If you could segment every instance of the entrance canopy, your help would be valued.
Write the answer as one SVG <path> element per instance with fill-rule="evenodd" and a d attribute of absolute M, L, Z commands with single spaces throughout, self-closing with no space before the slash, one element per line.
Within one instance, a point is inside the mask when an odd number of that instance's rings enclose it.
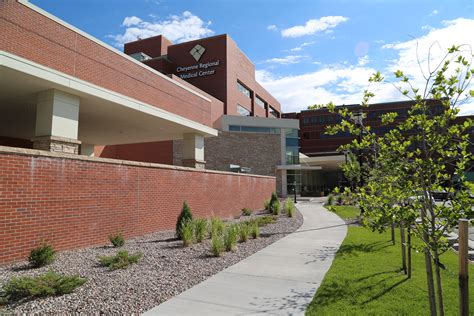
<path fill-rule="evenodd" d="M 301 165 L 309 167 L 312 166 L 317 166 L 324 171 L 341 171 L 341 166 L 345 161 L 345 155 L 330 155 L 332 156 L 304 157 L 300 157 L 300 161 Z"/>
<path fill-rule="evenodd" d="M 0 136 L 30 140 L 35 137 L 35 129 L 38 94 L 48 90 L 59 90 L 78 97 L 80 101 L 78 125 L 78 139 L 83 143 L 102 145 L 124 144 L 178 139 L 182 139 L 184 134 L 198 134 L 205 137 L 217 136 L 217 130 L 191 120 L 98 86 L 6 52 L 0 50 L 0 127 Z"/>

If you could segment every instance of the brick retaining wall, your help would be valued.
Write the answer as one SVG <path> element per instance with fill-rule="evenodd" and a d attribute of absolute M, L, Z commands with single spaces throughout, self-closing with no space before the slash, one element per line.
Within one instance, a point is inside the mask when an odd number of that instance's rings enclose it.
<path fill-rule="evenodd" d="M 264 201 L 275 188 L 275 178 L 213 171 L 201 171 L 181 167 L 52 153 L 28 149 L 19 149 L 0 146 L 0 263 L 6 263 L 25 259 L 31 248 L 35 246 L 42 240 L 48 240 L 56 249 L 61 250 L 105 244 L 109 234 L 121 231 L 128 238 L 162 230 L 173 229 L 183 201 L 188 201 L 196 217 L 210 217 L 214 215 L 226 218 L 239 214 L 243 208 L 261 209 Z"/>

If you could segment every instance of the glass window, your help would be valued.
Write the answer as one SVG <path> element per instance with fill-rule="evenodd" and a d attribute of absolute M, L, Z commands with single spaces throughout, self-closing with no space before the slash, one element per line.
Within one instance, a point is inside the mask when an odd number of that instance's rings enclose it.
<path fill-rule="evenodd" d="M 287 145 L 285 153 L 286 159 L 286 164 L 299 164 L 299 151 L 298 147 L 288 146 Z"/>
<path fill-rule="evenodd" d="M 248 97 L 250 98 L 250 90 L 245 87 L 239 82 L 237 82 L 237 86 L 238 90 Z"/>
<path fill-rule="evenodd" d="M 280 134 L 280 128 L 261 127 L 255 126 L 245 126 L 233 125 L 229 125 L 229 131 L 244 132 L 264 133 L 271 134 Z"/>
<path fill-rule="evenodd" d="M 298 147 L 299 141 L 298 143 L 298 138 L 286 138 L 286 146 L 294 146 Z"/>
<path fill-rule="evenodd" d="M 296 129 L 286 129 L 285 131 L 286 137 L 289 137 L 298 138 L 298 130 Z"/>
<path fill-rule="evenodd" d="M 237 111 L 239 115 L 244 116 L 251 116 L 251 112 L 247 109 L 239 104 L 237 106 Z"/>
<path fill-rule="evenodd" d="M 256 97 L 255 100 L 256 104 L 262 107 L 263 108 L 265 108 L 265 102 L 258 97 Z"/>
<path fill-rule="evenodd" d="M 273 116 L 277 118 L 279 118 L 279 112 L 274 109 L 273 107 L 269 106 L 269 113 Z"/>

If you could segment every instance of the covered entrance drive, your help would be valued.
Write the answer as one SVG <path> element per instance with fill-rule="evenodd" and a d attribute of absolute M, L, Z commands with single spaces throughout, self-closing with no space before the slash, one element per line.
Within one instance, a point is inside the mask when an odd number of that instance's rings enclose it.
<path fill-rule="evenodd" d="M 112 145 L 167 140 L 184 139 L 183 155 L 188 167 L 204 168 L 204 137 L 217 136 L 217 130 L 175 114 L 63 73 L 12 54 L 0 51 L 0 135 L 0 145 L 29 148 L 93 156 L 95 145 Z"/>
<path fill-rule="evenodd" d="M 314 197 L 327 195 L 336 187 L 340 186 L 344 181 L 344 177 L 340 166 L 345 162 L 345 155 L 337 155 L 313 157 L 308 157 L 304 155 L 300 154 L 300 158 L 301 167 L 299 172 L 300 184 L 298 187 L 297 192 L 303 196 L 310 196 Z"/>

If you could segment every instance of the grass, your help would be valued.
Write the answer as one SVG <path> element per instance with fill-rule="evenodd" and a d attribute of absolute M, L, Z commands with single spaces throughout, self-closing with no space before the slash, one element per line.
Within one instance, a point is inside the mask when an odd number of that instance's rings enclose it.
<path fill-rule="evenodd" d="M 306 312 L 307 315 L 429 315 L 429 307 L 427 301 L 427 289 L 423 254 L 412 251 L 413 267 L 412 279 L 408 279 L 400 270 L 401 264 L 400 243 L 392 246 L 389 231 L 381 234 L 366 229 L 362 227 L 349 226 L 347 235 L 331 267 Z M 457 255 L 451 250 L 441 256 L 441 261 L 448 268 L 442 272 L 445 309 L 446 315 L 458 315 L 458 296 Z M 474 291 L 470 291 L 470 306 L 474 306 Z M 474 276 L 474 265 L 469 266 L 469 274 Z M 353 210 L 344 209 L 343 214 L 354 214 Z"/>
<path fill-rule="evenodd" d="M 360 214 L 359 208 L 355 206 L 333 206 L 329 207 L 329 205 L 327 208 L 335 213 L 339 216 L 344 219 L 356 219 Z"/>

